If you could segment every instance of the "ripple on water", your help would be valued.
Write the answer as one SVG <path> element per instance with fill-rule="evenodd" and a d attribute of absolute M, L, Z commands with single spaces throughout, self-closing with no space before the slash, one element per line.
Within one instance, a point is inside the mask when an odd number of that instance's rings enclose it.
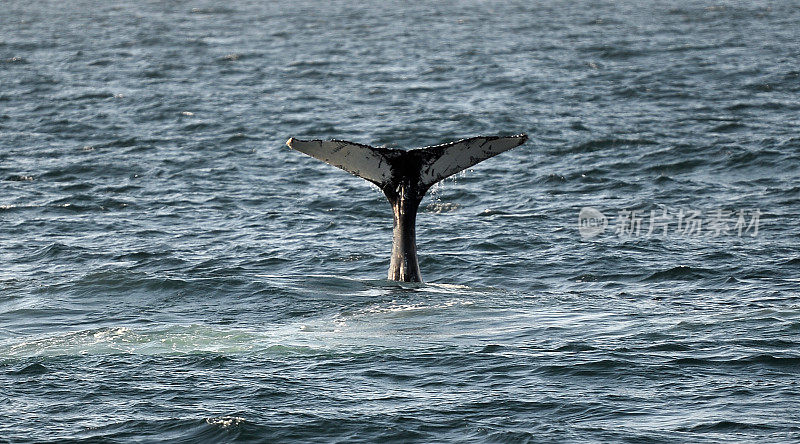
<path fill-rule="evenodd" d="M 799 140 L 792 116 L 797 112 L 796 24 L 800 10 L 788 3 L 668 6 L 624 1 L 568 6 L 554 2 L 417 2 L 398 8 L 345 3 L 239 2 L 233 4 L 34 2 L 8 0 L 0 51 L 0 341 L 0 385 L 3 389 L 0 437 L 15 441 L 553 441 L 558 442 L 797 441 L 796 390 L 799 322 L 796 292 Z M 288 137 L 337 138 L 396 148 L 426 146 L 470 136 L 527 132 L 532 140 L 432 189 L 418 220 L 417 240 L 425 285 L 385 281 L 392 231 L 389 207 L 378 188 L 285 148 Z M 759 236 L 703 237 L 672 235 L 623 239 L 608 233 L 583 242 L 576 227 L 578 210 L 589 205 L 611 216 L 624 209 L 763 210 Z"/>

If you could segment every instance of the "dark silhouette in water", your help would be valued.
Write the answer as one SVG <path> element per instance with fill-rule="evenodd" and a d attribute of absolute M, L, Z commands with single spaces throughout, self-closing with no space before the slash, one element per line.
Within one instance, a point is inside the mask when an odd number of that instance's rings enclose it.
<path fill-rule="evenodd" d="M 291 138 L 286 142 L 289 147 L 349 172 L 375 184 L 383 191 L 393 208 L 394 222 L 393 245 L 388 279 L 407 282 L 420 282 L 421 278 L 416 251 L 415 222 L 420 202 L 430 187 L 441 180 L 489 158 L 520 145 L 528 139 L 525 134 L 504 137 L 475 137 L 444 144 L 409 150 L 381 148 L 339 140 L 322 141 L 317 139 L 308 141 Z"/>

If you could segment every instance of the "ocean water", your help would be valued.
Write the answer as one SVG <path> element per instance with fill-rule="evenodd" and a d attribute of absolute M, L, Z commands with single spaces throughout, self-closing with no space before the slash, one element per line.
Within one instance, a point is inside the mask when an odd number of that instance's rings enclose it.
<path fill-rule="evenodd" d="M 481 1 L 348 2 L 344 1 L 3 1 L 0 5 L 0 442 L 755 442 L 800 441 L 800 68 L 800 9 L 795 2 Z M 287 138 L 333 138 L 406 149 L 472 136 L 529 133 L 529 142 L 442 183 L 423 201 L 416 227 L 424 285 L 387 282 L 392 223 L 389 205 L 375 186 L 285 147 Z M 579 211 L 596 216 L 579 230 Z"/>

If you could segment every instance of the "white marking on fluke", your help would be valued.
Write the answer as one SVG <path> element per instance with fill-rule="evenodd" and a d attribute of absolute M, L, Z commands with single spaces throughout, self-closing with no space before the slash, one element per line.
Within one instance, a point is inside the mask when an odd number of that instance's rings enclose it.
<path fill-rule="evenodd" d="M 291 138 L 285 143 L 291 148 L 335 166 L 375 184 L 383 191 L 393 208 L 394 220 L 393 247 L 388 277 L 391 281 L 420 282 L 421 278 L 416 254 L 415 219 L 420 202 L 429 188 L 437 182 L 496 155 L 523 144 L 528 139 L 526 134 L 498 137 L 474 137 L 449 143 L 408 150 L 381 148 L 339 140 L 302 140 Z"/>

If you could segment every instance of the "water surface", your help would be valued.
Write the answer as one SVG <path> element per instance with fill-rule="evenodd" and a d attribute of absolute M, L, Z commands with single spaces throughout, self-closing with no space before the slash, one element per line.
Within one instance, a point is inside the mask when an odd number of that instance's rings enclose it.
<path fill-rule="evenodd" d="M 0 417 L 0 442 L 302 441 L 649 442 L 791 441 L 800 439 L 800 343 L 799 252 L 800 138 L 798 134 L 800 11 L 793 2 L 544 2 L 421 1 L 402 6 L 356 2 L 39 2 L 8 1 L 0 14 Z M 424 285 L 386 282 L 391 238 L 391 208 L 375 186 L 284 147 L 287 138 L 336 138 L 401 148 L 431 145 L 480 134 L 529 133 L 530 142 L 440 184 L 422 204 L 417 230 Z M 745 214 L 747 223 L 760 210 L 759 232 L 680 233 L 674 224 L 665 236 L 645 234 L 651 210 L 676 216 L 679 211 L 701 211 L 706 222 L 718 211 Z M 593 206 L 612 222 L 603 234 L 584 240 L 578 230 L 578 211 Z M 621 211 L 639 211 L 643 229 L 638 235 L 615 235 L 614 220 Z"/>

